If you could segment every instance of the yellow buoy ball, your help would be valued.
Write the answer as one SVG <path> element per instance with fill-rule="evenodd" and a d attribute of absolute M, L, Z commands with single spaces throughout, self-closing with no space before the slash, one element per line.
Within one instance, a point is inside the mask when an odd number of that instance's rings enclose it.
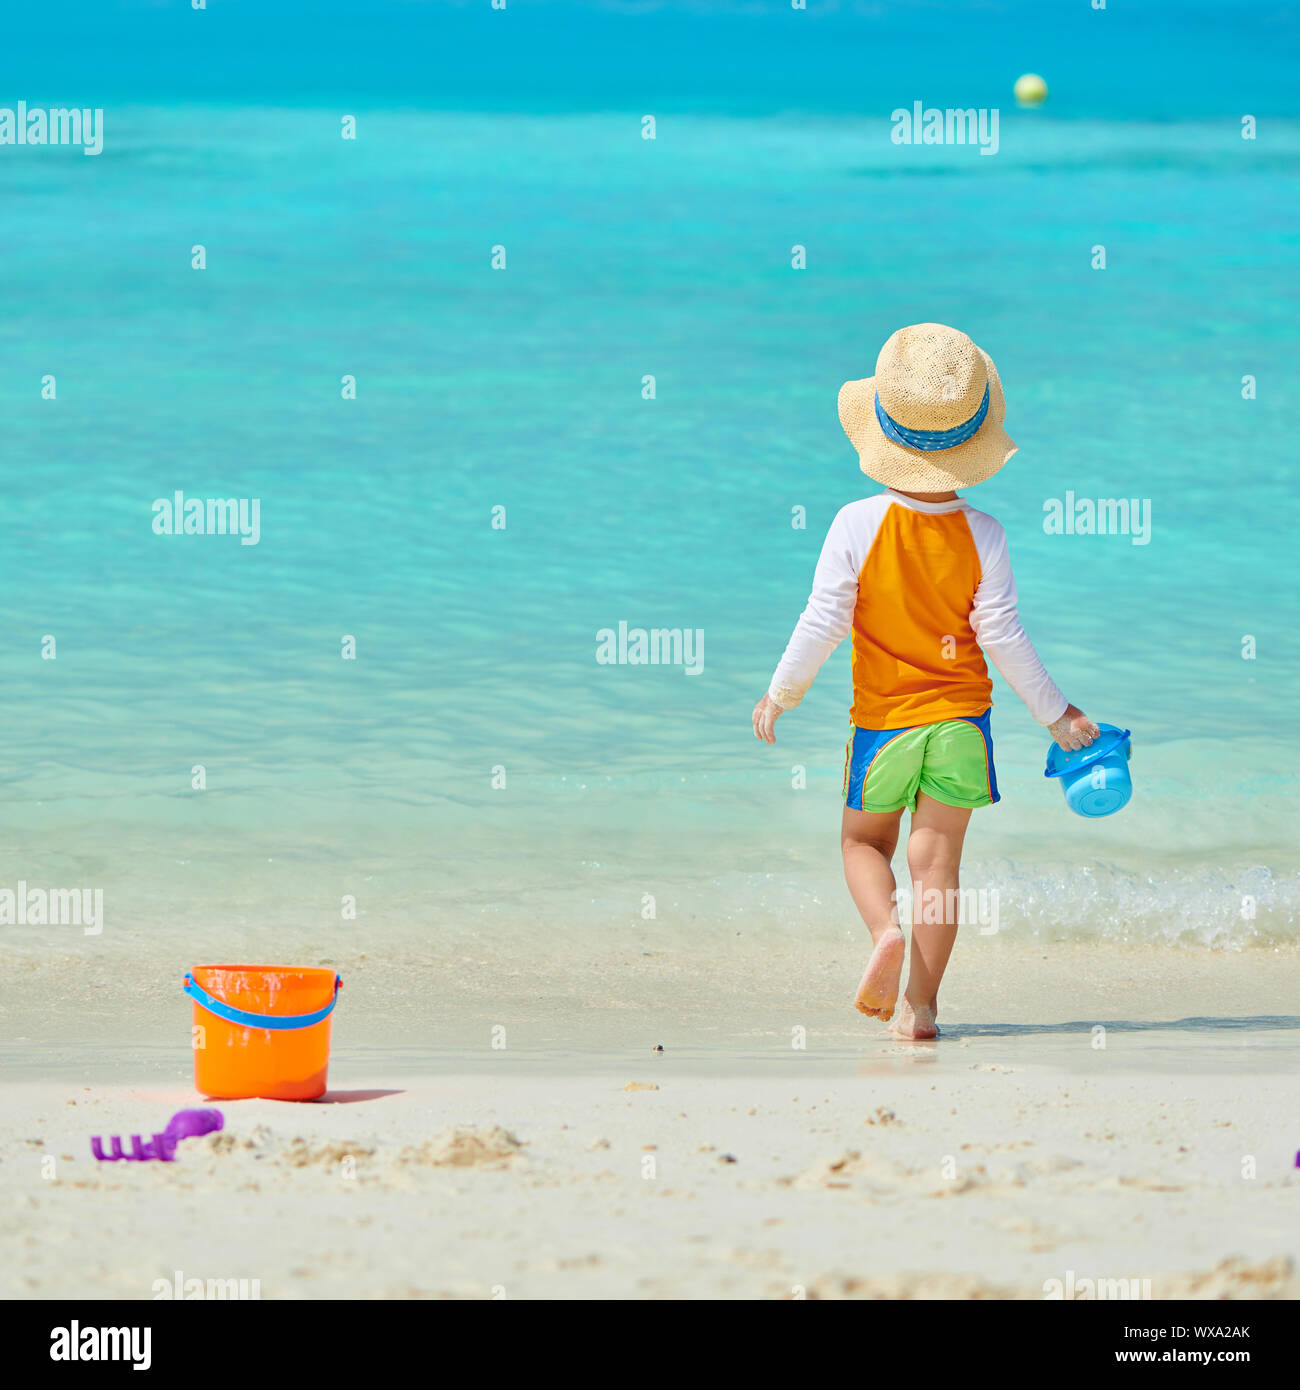
<path fill-rule="evenodd" d="M 1025 106 L 1036 106 L 1041 104 L 1047 99 L 1048 89 L 1045 80 L 1037 73 L 1026 73 L 1018 78 L 1014 86 L 1014 94 L 1018 103 Z"/>

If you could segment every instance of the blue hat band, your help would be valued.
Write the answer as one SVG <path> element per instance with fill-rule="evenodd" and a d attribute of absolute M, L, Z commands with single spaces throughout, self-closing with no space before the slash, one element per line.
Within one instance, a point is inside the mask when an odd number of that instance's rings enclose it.
<path fill-rule="evenodd" d="M 939 431 L 910 429 L 899 424 L 886 412 L 877 393 L 875 397 L 875 412 L 881 428 L 886 437 L 898 444 L 927 452 L 945 450 L 966 442 L 975 435 L 983 423 L 988 412 L 990 397 L 987 384 L 982 401 L 975 414 L 966 421 L 950 429 Z"/>

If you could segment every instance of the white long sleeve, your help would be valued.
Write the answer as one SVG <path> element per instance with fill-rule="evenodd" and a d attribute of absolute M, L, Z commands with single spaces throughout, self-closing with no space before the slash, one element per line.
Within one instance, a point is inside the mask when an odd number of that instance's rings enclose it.
<path fill-rule="evenodd" d="M 871 536 L 861 525 L 851 526 L 849 506 L 837 513 L 825 539 L 815 571 L 811 594 L 772 678 L 768 693 L 770 698 L 784 709 L 796 707 L 833 650 L 850 633 L 858 592 L 858 578 Z"/>
<path fill-rule="evenodd" d="M 980 646 L 992 660 L 1008 684 L 1040 724 L 1047 725 L 1060 718 L 1070 704 L 1049 675 L 1019 620 L 1017 590 L 1010 562 L 1005 530 L 993 518 L 973 510 L 967 513 L 981 561 L 981 576 L 970 614 L 971 625 Z"/>

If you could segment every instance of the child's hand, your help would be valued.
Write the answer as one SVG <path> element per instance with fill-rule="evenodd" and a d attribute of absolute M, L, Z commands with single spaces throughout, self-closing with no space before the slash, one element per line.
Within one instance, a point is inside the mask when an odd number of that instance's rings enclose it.
<path fill-rule="evenodd" d="M 766 693 L 755 707 L 753 713 L 753 725 L 755 737 L 770 744 L 775 742 L 774 727 L 776 720 L 783 711 L 783 707 L 776 704 Z"/>
<path fill-rule="evenodd" d="M 1060 747 L 1066 751 L 1075 751 L 1088 746 L 1099 736 L 1099 728 L 1080 710 L 1071 703 L 1059 719 L 1048 726 L 1048 731 Z"/>

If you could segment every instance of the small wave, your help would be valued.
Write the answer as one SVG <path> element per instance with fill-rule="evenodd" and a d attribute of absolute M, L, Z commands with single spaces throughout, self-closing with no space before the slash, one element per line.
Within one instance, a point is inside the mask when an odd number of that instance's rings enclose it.
<path fill-rule="evenodd" d="M 1161 945 L 1234 950 L 1300 944 L 1300 872 L 1276 872 L 1264 866 L 1189 870 L 1184 866 L 1142 874 L 1106 864 L 1062 870 L 1004 861 L 964 867 L 959 908 L 963 928 L 1006 940 L 1068 943 L 1094 941 L 1137 946 Z M 842 940 L 860 930 L 846 893 L 839 884 L 812 883 L 798 875 L 730 875 L 712 883 L 716 919 L 736 922 L 747 935 L 771 933 Z M 700 919 L 711 916 L 697 888 L 674 895 L 680 903 L 690 902 Z M 913 895 L 900 883 L 900 916 L 909 920 Z"/>
<path fill-rule="evenodd" d="M 1192 873 L 1185 868 L 1141 874 L 1106 865 L 1088 866 L 1064 872 L 1004 865 L 988 876 L 998 893 L 999 929 L 1050 941 L 1103 940 L 1117 943 L 1186 945 L 1227 949 L 1295 943 L 1300 937 L 1300 874 L 1277 874 L 1262 865 L 1233 870 L 1203 869 Z"/>

